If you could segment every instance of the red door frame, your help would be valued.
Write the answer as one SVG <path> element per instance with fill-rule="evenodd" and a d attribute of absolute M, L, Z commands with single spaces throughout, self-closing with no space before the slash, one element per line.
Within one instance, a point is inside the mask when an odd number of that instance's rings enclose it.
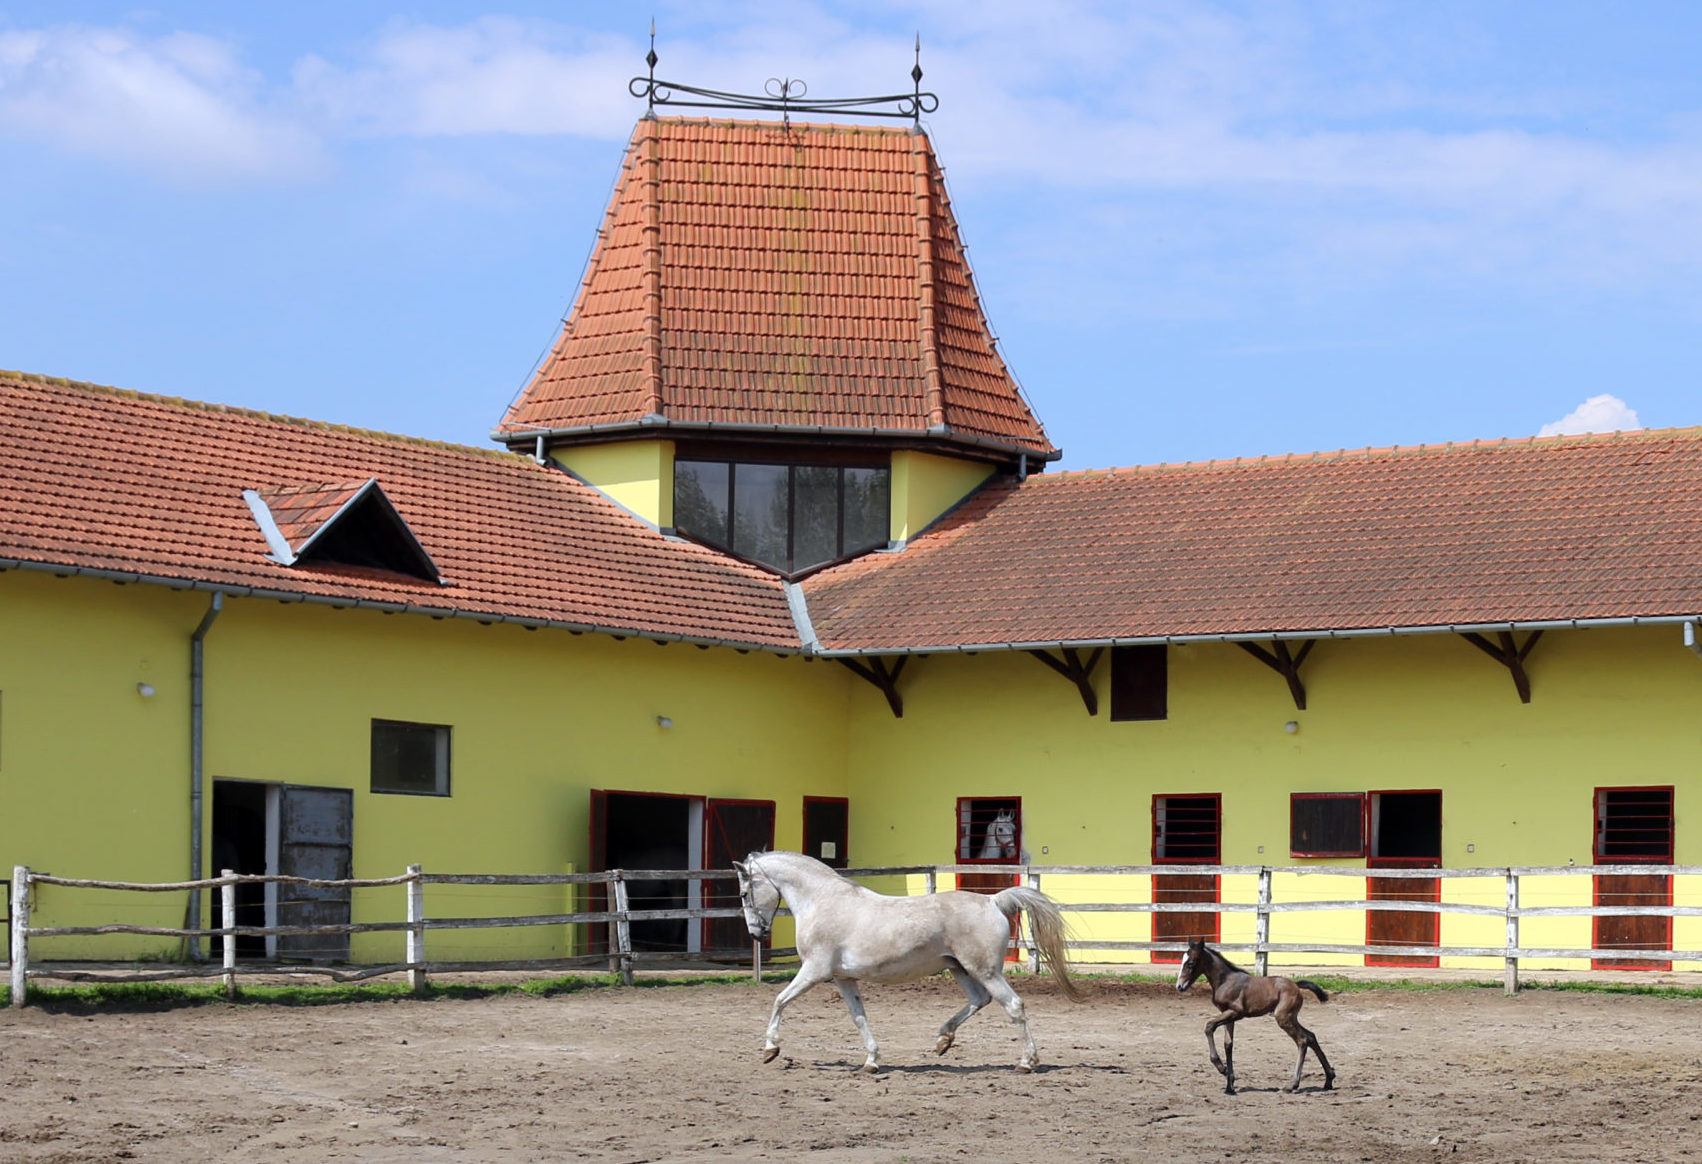
<path fill-rule="evenodd" d="M 954 832 L 952 847 L 955 865 L 970 864 L 1006 865 L 1020 862 L 1023 831 L 1023 812 L 1021 796 L 974 796 L 957 798 L 955 805 Z M 1014 860 L 1005 858 L 989 859 L 963 856 L 959 848 L 963 841 L 962 826 L 965 804 L 980 801 L 1011 802 L 1014 806 L 1018 855 Z M 991 894 L 1021 883 L 1018 874 L 988 873 L 984 874 L 958 874 L 955 879 L 956 889 Z M 1011 918 L 1011 937 L 1013 941 L 1019 936 L 1020 914 Z M 1014 945 L 1007 948 L 1006 962 L 1015 962 L 1019 958 Z"/>
<path fill-rule="evenodd" d="M 1600 786 L 1592 793 L 1592 856 L 1594 865 L 1672 864 L 1676 839 L 1676 789 L 1670 785 L 1641 785 L 1637 786 Z M 1658 791 L 1669 793 L 1670 813 L 1668 820 L 1668 849 L 1663 853 L 1640 857 L 1605 857 L 1601 852 L 1600 805 L 1603 792 L 1635 792 Z M 1605 959 L 1591 958 L 1592 969 L 1662 971 L 1671 970 L 1671 961 Z M 1662 895 L 1661 906 L 1673 906 L 1673 881 L 1671 875 L 1649 875 L 1651 881 L 1660 880 L 1659 888 L 1649 887 Z M 1592 875 L 1592 905 L 1617 904 L 1603 901 L 1603 875 Z M 1656 918 L 1664 924 L 1662 941 L 1666 949 L 1673 948 L 1673 917 Z M 1606 918 L 1592 917 L 1592 947 L 1602 948 L 1601 924 Z"/>
<path fill-rule="evenodd" d="M 1154 794 L 1151 803 L 1152 836 L 1150 857 L 1153 865 L 1174 865 L 1179 867 L 1178 876 L 1187 865 L 1221 865 L 1222 795 L 1215 793 L 1178 793 L 1173 794 Z M 1158 851 L 1159 839 L 1158 809 L 1161 799 L 1212 799 L 1216 804 L 1216 856 L 1211 858 L 1175 857 L 1161 856 Z M 1173 903 L 1198 900 L 1204 903 L 1221 903 L 1221 875 L 1212 874 L 1210 878 L 1210 898 L 1172 898 Z M 1221 912 L 1209 911 L 1211 926 L 1209 933 L 1203 935 L 1214 945 L 1221 941 Z M 1178 952 L 1151 950 L 1149 960 L 1154 963 L 1180 963 L 1182 955 Z M 1189 915 L 1153 913 L 1152 918 L 1153 941 L 1161 940 L 1156 934 L 1160 917 L 1176 917 Z M 1152 879 L 1154 904 L 1159 904 L 1160 880 L 1165 874 L 1155 874 Z M 1199 915 L 1207 915 L 1208 911 L 1201 910 Z"/>
<path fill-rule="evenodd" d="M 1379 868 L 1440 868 L 1442 864 L 1440 854 L 1435 857 L 1384 857 L 1370 855 L 1377 846 L 1372 810 L 1377 798 L 1384 795 L 1435 794 L 1441 802 L 1442 789 L 1385 789 L 1367 791 L 1365 801 L 1365 831 L 1368 870 Z M 1400 886 L 1401 896 L 1385 899 L 1441 902 L 1441 879 L 1403 879 L 1389 879 Z M 1369 954 L 1365 954 L 1365 965 L 1392 967 L 1439 967 L 1439 957 L 1430 955 Z M 1441 945 L 1441 913 L 1426 914 L 1432 921 L 1433 933 L 1430 945 Z M 1373 910 L 1368 907 L 1365 918 L 1365 945 L 1372 945 Z M 1368 903 L 1372 900 L 1374 875 L 1368 873 L 1366 893 Z M 1439 821 L 1438 842 L 1440 847 L 1442 821 Z M 1398 915 L 1413 916 L 1402 911 Z"/>
<path fill-rule="evenodd" d="M 705 797 L 702 821 L 702 864 L 705 869 L 713 868 L 714 841 L 712 834 L 716 821 L 715 808 L 727 805 L 764 807 L 768 809 L 768 834 L 764 849 L 772 850 L 777 819 L 777 802 L 770 799 L 721 797 Z M 732 904 L 737 904 L 737 883 L 729 868 L 728 878 L 701 881 L 703 908 L 717 908 L 711 900 L 730 896 Z M 713 948 L 713 925 L 718 919 L 704 918 L 701 923 L 701 946 L 706 951 Z M 765 948 L 770 946 L 772 938 L 764 938 L 761 943 Z M 731 855 L 731 859 L 742 860 L 742 855 Z M 730 883 L 732 888 L 729 895 L 724 887 Z"/>

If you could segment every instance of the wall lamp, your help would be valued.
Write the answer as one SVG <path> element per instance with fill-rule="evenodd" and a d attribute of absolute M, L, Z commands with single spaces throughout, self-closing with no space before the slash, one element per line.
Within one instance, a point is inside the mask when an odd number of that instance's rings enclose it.
<path fill-rule="evenodd" d="M 1299 726 L 1298 722 L 1294 720 L 1290 720 L 1283 723 L 1283 731 L 1289 734 L 1294 734 L 1298 732 Z"/>
<path fill-rule="evenodd" d="M 671 717 L 664 715 L 659 715 L 654 718 L 657 726 L 662 729 L 669 729 L 674 725 Z"/>
<path fill-rule="evenodd" d="M 143 698 L 152 698 L 155 694 L 155 689 L 152 684 L 145 682 L 138 682 L 136 688 L 138 695 Z"/>

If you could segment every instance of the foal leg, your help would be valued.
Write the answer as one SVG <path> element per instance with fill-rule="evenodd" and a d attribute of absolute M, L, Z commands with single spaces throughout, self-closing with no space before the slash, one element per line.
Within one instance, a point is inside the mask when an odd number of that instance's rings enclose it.
<path fill-rule="evenodd" d="M 867 1055 L 861 1071 L 874 1075 L 879 1069 L 877 1044 L 867 1020 L 863 1002 L 857 982 L 852 979 L 836 978 L 834 982 L 846 1003 L 853 1022 L 863 1037 Z"/>
<path fill-rule="evenodd" d="M 1286 1093 L 1295 1091 L 1300 1085 L 1306 1054 L 1309 1048 L 1315 1053 L 1325 1074 L 1324 1090 L 1333 1089 L 1334 1073 L 1313 1033 L 1299 1023 L 1297 1015 L 1300 1007 L 1287 1008 L 1279 1005 L 1275 1015 L 1278 1025 L 1297 1044 L 1298 1056 L 1291 1082 L 1283 1089 Z"/>
<path fill-rule="evenodd" d="M 1234 1094 L 1234 1084 L 1232 1058 L 1233 1036 L 1233 1025 L 1239 1016 L 1226 1012 L 1211 1020 L 1204 1026 L 1212 1065 L 1227 1079 L 1226 1094 Z M 1225 1027 L 1225 1052 L 1229 1057 L 1227 1062 L 1219 1056 L 1214 1035 L 1219 1027 Z"/>
<path fill-rule="evenodd" d="M 780 993 L 775 1000 L 766 1032 L 763 1060 L 764 1064 L 771 1061 L 780 1053 L 778 1037 L 782 1012 L 786 1005 L 797 997 L 831 977 L 806 963 L 799 970 L 793 979 Z"/>
<path fill-rule="evenodd" d="M 935 1054 L 943 1054 L 953 1045 L 956 1029 L 991 1001 L 992 996 L 977 980 L 958 964 L 949 968 L 953 979 L 966 996 L 968 1003 L 943 1025 L 939 1033 L 939 1040 L 935 1049 Z"/>
<path fill-rule="evenodd" d="M 992 972 L 990 976 L 977 980 L 978 985 L 1003 1006 L 1011 1022 L 1019 1028 L 1023 1042 L 1023 1053 L 1016 1068 L 1017 1072 L 1026 1073 L 1033 1071 L 1037 1063 L 1037 1049 L 1026 1020 L 1024 1005 L 1005 978 L 1001 968 Z"/>

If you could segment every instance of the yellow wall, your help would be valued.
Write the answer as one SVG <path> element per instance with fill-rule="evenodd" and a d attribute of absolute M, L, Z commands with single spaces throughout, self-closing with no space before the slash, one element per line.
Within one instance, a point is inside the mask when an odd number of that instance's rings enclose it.
<path fill-rule="evenodd" d="M 354 877 L 392 877 L 414 862 L 434 872 L 561 872 L 589 867 L 589 788 L 775 800 L 777 846 L 800 847 L 803 796 L 845 796 L 845 671 L 827 663 L 561 632 L 231 598 L 206 639 L 206 833 L 210 858 L 213 780 L 229 779 L 353 788 Z M 0 772 L 0 861 L 68 876 L 143 881 L 181 879 L 188 867 L 188 636 L 206 609 L 207 596 L 10 571 L 0 575 Z M 370 722 L 374 717 L 452 725 L 452 796 L 444 798 L 370 792 Z M 40 925 L 146 918 L 146 924 L 180 924 L 182 895 L 112 895 L 48 886 Z M 435 917 L 565 912 L 564 891 L 430 886 L 426 908 Z M 433 933 L 430 956 L 449 960 L 481 947 L 487 956 L 540 957 L 563 952 L 561 929 Z M 137 948 L 135 939 L 44 939 L 39 957 L 94 957 Z M 400 920 L 401 888 L 356 890 L 355 920 Z M 395 935 L 356 936 L 356 959 L 398 954 Z M 139 699 L 134 684 L 145 677 L 158 689 L 152 700 Z M 163 938 L 144 946 L 160 954 L 176 944 Z"/>
<path fill-rule="evenodd" d="M 620 505 L 656 526 L 673 526 L 673 471 L 674 445 L 671 440 L 617 442 L 600 445 L 563 447 L 550 450 L 548 456 Z"/>
<path fill-rule="evenodd" d="M 1280 677 L 1228 643 L 1171 647 L 1168 720 L 1111 723 L 1106 664 L 1096 674 L 1102 714 L 1089 718 L 1073 686 L 1024 653 L 916 658 L 900 680 L 906 715 L 895 720 L 878 691 L 831 662 L 293 604 L 231 598 L 207 639 L 206 768 L 209 853 L 213 780 L 234 779 L 353 788 L 356 876 L 392 876 L 412 862 L 438 872 L 550 872 L 589 867 L 589 788 L 775 800 L 778 847 L 799 848 L 803 796 L 850 797 L 850 858 L 858 866 L 952 861 L 956 797 L 1023 797 L 1026 847 L 1036 865 L 1147 864 L 1153 794 L 1220 793 L 1225 864 L 1344 868 L 1344 878 L 1277 876 L 1278 901 L 1361 897 L 1363 861 L 1295 861 L 1286 853 L 1291 792 L 1442 789 L 1446 866 L 1589 865 L 1596 786 L 1675 785 L 1679 864 L 1702 864 L 1702 830 L 1689 819 L 1700 785 L 1702 666 L 1671 628 L 1548 632 L 1529 658 L 1534 702 L 1519 704 L 1507 671 L 1453 635 L 1322 641 L 1302 668 L 1311 710 L 1296 712 Z M 205 594 L 14 571 L 0 576 L 0 861 L 73 877 L 152 881 L 182 878 L 188 865 L 189 635 L 209 605 Z M 370 721 L 374 717 L 453 725 L 453 795 L 446 799 L 369 792 Z M 43 887 L 43 924 L 179 923 L 183 895 L 122 895 Z M 428 909 L 435 917 L 566 911 L 563 890 L 429 888 Z M 430 956 L 544 956 L 566 951 L 561 930 L 434 932 Z M 1277 915 L 1273 942 L 1362 942 L 1362 911 Z M 96 938 L 44 942 L 41 957 L 168 955 L 175 941 Z M 1590 877 L 1526 879 L 1525 905 L 1589 904 Z M 1144 886 L 1048 875 L 1047 890 L 1070 900 L 1115 900 Z M 1443 943 L 1500 945 L 1502 919 L 1444 915 Z M 1589 919 L 1527 920 L 1525 945 L 1587 944 Z M 1084 936 L 1144 941 L 1147 919 L 1079 916 Z M 357 920 L 399 918 L 400 889 L 357 891 Z M 1500 905 L 1501 881 L 1448 882 L 1447 899 Z M 356 958 L 396 957 L 399 937 L 357 937 Z M 1676 947 L 1702 947 L 1702 919 L 1677 919 Z M 1225 877 L 1225 900 L 1251 900 L 1251 877 Z M 1251 935 L 1251 917 L 1223 915 L 1225 939 Z M 1695 877 L 1677 885 L 1680 903 L 1694 902 Z M 1306 954 L 1273 961 L 1359 961 Z"/>
<path fill-rule="evenodd" d="M 1023 797 L 1026 848 L 1036 864 L 1124 865 L 1151 861 L 1151 807 L 1154 794 L 1221 793 L 1225 864 L 1363 867 L 1364 861 L 1303 861 L 1287 856 L 1291 792 L 1443 790 L 1443 862 L 1450 867 L 1590 863 L 1595 787 L 1669 783 L 1676 787 L 1678 863 L 1702 863 L 1702 830 L 1686 817 L 1701 790 L 1702 732 L 1693 725 L 1702 699 L 1702 667 L 1671 628 L 1549 632 L 1528 659 L 1534 702 L 1520 704 L 1507 671 L 1455 635 L 1322 641 L 1302 667 L 1310 711 L 1296 711 L 1281 678 L 1232 644 L 1172 646 L 1167 721 L 1111 723 L 1106 663 L 1095 673 L 1102 713 L 1090 719 L 1074 687 L 1021 652 L 929 657 L 913 660 L 900 684 L 906 715 L 895 720 L 872 688 L 854 693 L 850 764 L 854 801 L 852 848 L 869 864 L 951 861 L 957 796 Z M 1294 913 L 1273 918 L 1272 941 L 1363 942 L 1363 913 Z M 1363 878 L 1278 877 L 1277 900 L 1333 900 L 1363 896 Z M 1502 945 L 1502 919 L 1443 915 L 1443 943 Z M 1525 905 L 1589 904 L 1590 878 L 1527 883 Z M 1588 944 L 1589 919 L 1527 920 L 1524 939 Z M 1502 881 L 1448 883 L 1447 899 L 1502 904 Z M 1109 900 L 1092 887 L 1055 878 L 1047 886 L 1075 900 Z M 1702 935 L 1691 919 L 1677 919 L 1678 949 Z M 1223 934 L 1251 933 L 1252 919 L 1223 915 Z M 1108 938 L 1109 918 L 1079 916 L 1082 928 Z M 1122 940 L 1142 940 L 1146 920 L 1122 921 Z M 1312 954 L 1287 961 L 1332 961 Z M 1237 891 L 1226 877 L 1225 901 Z"/>
<path fill-rule="evenodd" d="M 900 451 L 892 453 L 891 480 L 891 539 L 903 541 L 915 536 L 969 494 L 994 472 L 991 465 L 914 451 Z"/>

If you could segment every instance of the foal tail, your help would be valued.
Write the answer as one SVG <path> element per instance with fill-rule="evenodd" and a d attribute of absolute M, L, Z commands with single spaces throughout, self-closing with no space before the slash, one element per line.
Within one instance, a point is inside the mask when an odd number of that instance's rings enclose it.
<path fill-rule="evenodd" d="M 1295 985 L 1311 992 L 1317 997 L 1320 1002 L 1329 1002 L 1329 995 L 1325 990 L 1309 980 L 1296 980 Z"/>
<path fill-rule="evenodd" d="M 1076 1002 L 1088 997 L 1086 991 L 1071 977 L 1065 954 L 1066 925 L 1060 909 L 1052 899 L 1038 890 L 1023 886 L 1014 886 L 993 895 L 992 902 L 1009 918 L 1024 910 L 1028 911 L 1031 937 L 1048 968 L 1070 998 Z"/>

